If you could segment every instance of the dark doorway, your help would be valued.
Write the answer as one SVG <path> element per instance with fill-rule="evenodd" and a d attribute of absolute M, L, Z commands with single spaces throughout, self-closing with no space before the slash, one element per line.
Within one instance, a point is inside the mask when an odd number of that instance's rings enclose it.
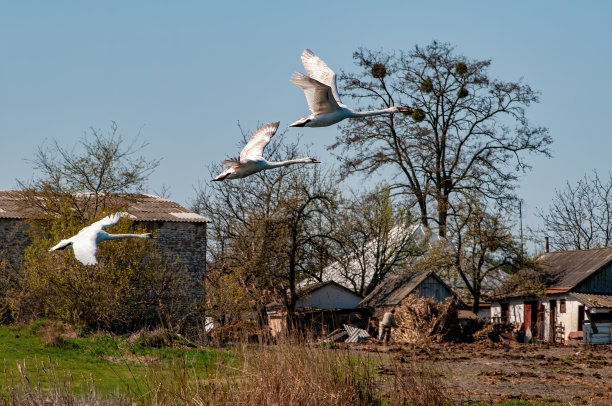
<path fill-rule="evenodd" d="M 583 326 L 585 315 L 585 306 L 583 305 L 579 305 L 578 310 L 578 331 L 583 331 Z"/>
<path fill-rule="evenodd" d="M 556 321 L 556 300 L 550 300 L 549 302 L 550 314 L 550 324 L 549 328 L 550 334 L 550 341 L 554 343 L 555 341 L 556 343 L 556 327 L 555 329 Z"/>
<path fill-rule="evenodd" d="M 501 306 L 501 314 L 502 322 L 508 322 L 509 318 L 509 303 L 502 303 Z"/>
<path fill-rule="evenodd" d="M 524 303 L 524 322 L 523 329 L 525 333 L 529 329 L 531 332 L 532 336 L 536 336 L 536 327 L 538 312 L 538 301 L 529 301 Z"/>

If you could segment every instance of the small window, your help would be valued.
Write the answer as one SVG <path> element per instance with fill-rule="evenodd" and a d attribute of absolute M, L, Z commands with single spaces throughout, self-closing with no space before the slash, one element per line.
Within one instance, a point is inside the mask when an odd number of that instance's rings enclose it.
<path fill-rule="evenodd" d="M 559 302 L 560 309 L 560 313 L 566 313 L 566 301 L 565 299 L 561 299 Z"/>

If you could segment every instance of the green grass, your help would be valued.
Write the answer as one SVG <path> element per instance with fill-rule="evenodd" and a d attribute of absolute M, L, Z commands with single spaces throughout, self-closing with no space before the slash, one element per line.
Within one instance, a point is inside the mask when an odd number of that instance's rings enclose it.
<path fill-rule="evenodd" d="M 233 364 L 235 360 L 229 351 L 212 348 L 201 349 L 164 347 L 160 348 L 152 348 L 139 345 L 130 345 L 125 337 L 97 334 L 82 337 L 61 339 L 52 344 L 46 344 L 42 338 L 41 328 L 46 324 L 43 320 L 29 326 L 0 326 L 0 362 L 3 362 L 4 372 L 0 374 L 0 390 L 8 387 L 18 374 L 18 363 L 25 366 L 30 383 L 41 382 L 42 386 L 49 387 L 54 373 L 62 381 L 69 373 L 72 389 L 77 393 L 88 382 L 93 381 L 98 392 L 118 392 L 122 394 L 139 394 L 145 389 L 150 365 L 181 362 L 187 367 L 196 371 L 199 377 L 205 377 L 216 370 L 216 363 L 220 361 Z"/>

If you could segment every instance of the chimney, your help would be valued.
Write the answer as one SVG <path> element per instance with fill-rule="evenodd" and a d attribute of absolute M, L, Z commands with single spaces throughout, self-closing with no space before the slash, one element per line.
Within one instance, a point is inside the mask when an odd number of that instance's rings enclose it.
<path fill-rule="evenodd" d="M 546 253 L 550 252 L 549 242 L 549 238 L 547 235 L 545 238 L 545 249 Z"/>

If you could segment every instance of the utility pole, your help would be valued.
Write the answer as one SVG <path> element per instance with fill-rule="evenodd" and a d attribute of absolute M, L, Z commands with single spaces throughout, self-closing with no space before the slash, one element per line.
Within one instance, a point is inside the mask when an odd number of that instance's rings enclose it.
<path fill-rule="evenodd" d="M 525 256 L 524 255 L 524 247 L 523 230 L 522 211 L 522 199 L 518 199 L 519 207 L 519 211 L 520 231 L 520 239 L 521 249 L 520 247 L 521 257 Z"/>

